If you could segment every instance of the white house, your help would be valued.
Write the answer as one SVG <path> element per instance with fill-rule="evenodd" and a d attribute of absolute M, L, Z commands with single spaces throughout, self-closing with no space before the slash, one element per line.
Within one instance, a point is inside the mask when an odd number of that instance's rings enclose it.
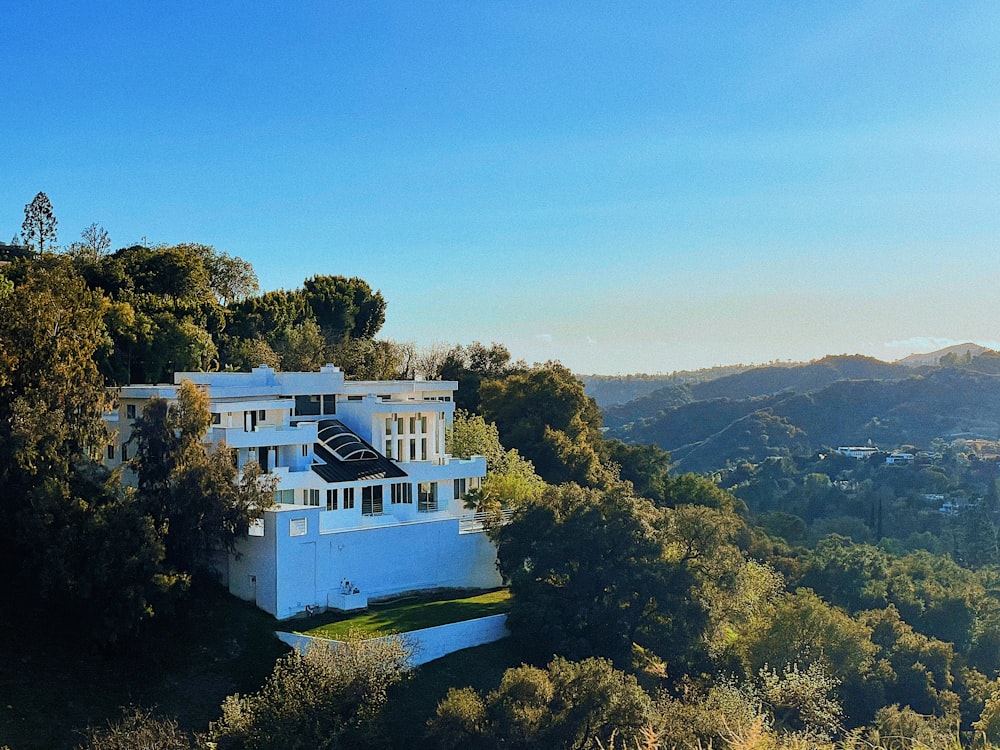
<path fill-rule="evenodd" d="M 478 486 L 485 474 L 485 458 L 455 459 L 446 453 L 445 436 L 453 417 L 456 381 L 346 381 L 340 369 L 328 364 L 316 372 L 280 372 L 262 365 L 251 372 L 176 373 L 173 385 L 132 385 L 120 388 L 119 409 L 109 418 L 117 438 L 107 450 L 106 462 L 113 467 L 127 460 L 132 423 L 152 397 L 176 399 L 177 385 L 188 379 L 208 393 L 213 424 L 205 440 L 235 448 L 240 466 L 252 461 L 278 480 L 274 503 L 220 571 L 231 592 L 281 619 L 322 608 L 352 609 L 365 606 L 368 598 L 443 587 L 487 588 L 499 585 L 495 548 L 463 504 L 463 494 Z"/>

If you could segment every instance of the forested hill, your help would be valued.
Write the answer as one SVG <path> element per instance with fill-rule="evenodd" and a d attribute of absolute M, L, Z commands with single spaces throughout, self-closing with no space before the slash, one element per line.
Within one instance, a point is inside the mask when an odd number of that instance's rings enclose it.
<path fill-rule="evenodd" d="M 754 368 L 717 378 L 684 384 L 672 384 L 627 403 L 604 410 L 604 425 L 615 429 L 637 420 L 653 417 L 663 410 L 698 401 L 723 398 L 730 399 L 745 399 L 760 396 L 768 396 L 784 392 L 803 393 L 817 390 L 842 379 L 871 379 L 884 380 L 901 379 L 913 375 L 914 369 L 859 355 L 827 356 L 811 363 L 795 365 L 773 365 Z"/>
<path fill-rule="evenodd" d="M 605 416 L 610 435 L 637 444 L 654 443 L 671 452 L 679 471 L 708 471 L 725 466 L 728 461 L 758 461 L 770 455 L 801 455 L 825 446 L 871 443 L 889 450 L 905 444 L 926 448 L 935 438 L 978 437 L 995 439 L 1000 432 L 1000 379 L 997 375 L 959 368 L 932 368 L 914 374 L 914 370 L 862 358 L 829 358 L 799 369 L 798 379 L 773 377 L 772 388 L 787 383 L 784 390 L 755 394 L 744 376 L 723 379 L 731 383 L 708 383 L 688 390 L 689 399 L 682 401 L 676 388 L 612 410 Z M 882 377 L 858 378 L 840 374 L 837 365 L 849 363 L 853 366 L 870 365 L 872 374 L 882 373 Z M 822 386 L 823 368 L 831 381 Z"/>

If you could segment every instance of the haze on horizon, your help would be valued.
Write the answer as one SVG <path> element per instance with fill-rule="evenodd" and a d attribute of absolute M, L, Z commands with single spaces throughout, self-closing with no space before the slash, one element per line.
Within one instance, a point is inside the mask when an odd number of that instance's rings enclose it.
<path fill-rule="evenodd" d="M 829 354 L 860 353 L 891 360 L 969 340 L 997 348 L 1000 206 L 999 5 L 908 2 L 738 6 L 701 3 L 478 3 L 396 4 L 291 2 L 277 5 L 103 3 L 97 6 L 58 1 L 6 8 L 1 89 L 8 113 L 0 127 L 0 240 L 20 231 L 24 205 L 41 189 L 52 199 L 64 246 L 94 221 L 108 228 L 115 248 L 135 243 L 201 242 L 253 262 L 264 289 L 294 288 L 316 273 L 361 276 L 389 301 L 383 336 L 425 344 L 499 341 L 527 362 L 558 359 L 578 373 L 666 372 L 724 364 L 813 359 Z"/>

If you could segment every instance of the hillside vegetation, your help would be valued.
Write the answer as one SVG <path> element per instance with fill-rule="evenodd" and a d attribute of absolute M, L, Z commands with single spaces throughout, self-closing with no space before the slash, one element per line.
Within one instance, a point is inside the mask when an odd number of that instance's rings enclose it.
<path fill-rule="evenodd" d="M 667 388 L 605 412 L 608 435 L 635 444 L 655 444 L 670 452 L 679 470 L 706 472 L 743 460 L 758 461 L 770 456 L 805 454 L 826 446 L 871 444 L 891 449 L 901 445 L 928 446 L 935 438 L 995 438 L 1000 432 L 1000 383 L 996 375 L 967 367 L 941 367 L 914 369 L 860 357 L 831 357 L 798 367 L 755 370 L 693 386 Z M 972 362 L 991 366 L 994 358 L 986 353 Z"/>

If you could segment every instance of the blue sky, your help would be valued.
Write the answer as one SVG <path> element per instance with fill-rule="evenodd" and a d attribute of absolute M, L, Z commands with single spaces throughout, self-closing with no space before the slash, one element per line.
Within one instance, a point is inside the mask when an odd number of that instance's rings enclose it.
<path fill-rule="evenodd" d="M 997 347 L 1000 291 L 1000 5 L 991 2 L 641 3 L 60 2 L 0 9 L 5 39 L 0 48 L 0 239 L 20 231 L 24 205 L 41 189 L 52 199 L 63 245 L 93 221 L 107 228 L 114 244 L 201 242 L 252 261 L 264 289 L 293 288 L 314 274 L 360 275 L 387 297 L 385 335 L 422 344 L 500 341 L 529 362 L 556 358 L 579 373 L 662 372 L 720 364 L 812 359 L 830 353 L 863 353 L 889 359 L 969 339 Z"/>

